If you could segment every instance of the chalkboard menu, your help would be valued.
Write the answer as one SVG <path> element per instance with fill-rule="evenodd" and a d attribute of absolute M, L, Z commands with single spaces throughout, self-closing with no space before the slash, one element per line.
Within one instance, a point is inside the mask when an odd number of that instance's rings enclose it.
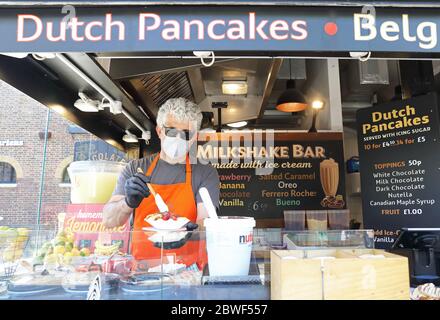
<path fill-rule="evenodd" d="M 395 101 L 358 110 L 357 117 L 363 213 L 365 227 L 375 229 L 376 239 L 376 247 L 381 248 L 389 248 L 394 241 L 401 227 L 440 227 L 440 144 L 439 121 L 437 97 L 435 93 L 401 101 Z"/>
<path fill-rule="evenodd" d="M 220 210 L 222 215 L 234 215 L 251 216 L 257 219 L 272 219 L 283 224 L 284 210 L 314 210 L 337 209 L 345 208 L 345 189 L 344 162 L 342 133 L 270 133 L 266 131 L 261 133 L 237 131 L 233 133 L 218 133 L 202 134 L 198 145 L 197 156 L 201 162 L 209 162 L 217 169 L 220 180 Z"/>

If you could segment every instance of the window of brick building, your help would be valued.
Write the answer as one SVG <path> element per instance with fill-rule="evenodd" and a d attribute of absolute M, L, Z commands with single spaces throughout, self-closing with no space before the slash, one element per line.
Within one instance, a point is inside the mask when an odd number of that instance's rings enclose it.
<path fill-rule="evenodd" d="M 66 167 L 63 172 L 62 181 L 62 183 L 69 184 L 71 183 L 67 168 L 68 167 Z"/>
<path fill-rule="evenodd" d="M 0 162 L 0 185 L 8 185 L 15 186 L 16 184 L 16 172 L 13 166 L 10 164 L 6 162 Z"/>
<path fill-rule="evenodd" d="M 59 185 L 61 187 L 70 187 L 71 185 L 70 177 L 68 173 L 67 167 L 65 168 L 64 169 L 62 175 L 62 179 Z"/>

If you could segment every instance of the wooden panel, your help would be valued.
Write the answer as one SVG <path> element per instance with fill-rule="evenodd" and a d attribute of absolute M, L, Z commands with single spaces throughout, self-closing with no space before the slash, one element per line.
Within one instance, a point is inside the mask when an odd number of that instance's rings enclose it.
<path fill-rule="evenodd" d="M 383 259 L 356 259 L 348 262 L 339 259 L 325 262 L 324 275 L 324 299 L 329 300 L 342 300 L 347 299 L 352 300 L 356 299 L 369 300 L 405 300 L 409 299 L 410 289 L 407 262 L 405 258 L 387 258 Z"/>
<path fill-rule="evenodd" d="M 272 281 L 271 288 L 272 299 L 314 299 L 337 300 L 355 300 L 359 299 L 366 300 L 409 300 L 410 289 L 408 263 L 407 258 L 388 253 L 382 250 L 366 250 L 330 250 L 290 251 L 286 250 L 280 251 L 271 251 L 271 277 Z M 382 255 L 386 258 L 376 259 L 362 259 L 358 257 L 363 254 Z M 320 257 L 335 257 L 335 259 L 315 259 Z M 293 256 L 298 259 L 282 259 L 287 256 Z M 302 259 L 304 254 L 309 259 Z"/>
<path fill-rule="evenodd" d="M 302 260 L 303 251 L 271 251 L 271 299 L 276 300 L 318 300 L 322 299 L 322 292 L 321 269 L 319 260 Z M 284 259 L 282 258 L 291 255 L 299 259 Z"/>

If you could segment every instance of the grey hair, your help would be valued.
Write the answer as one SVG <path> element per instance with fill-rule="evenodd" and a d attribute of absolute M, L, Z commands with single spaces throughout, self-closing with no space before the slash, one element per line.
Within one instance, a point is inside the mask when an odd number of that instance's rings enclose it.
<path fill-rule="evenodd" d="M 163 127 L 165 123 L 167 114 L 171 114 L 179 121 L 197 121 L 197 130 L 200 130 L 201 125 L 203 116 L 201 110 L 199 106 L 193 102 L 185 98 L 173 98 L 169 99 L 159 108 L 157 116 L 157 124 L 159 127 Z"/>

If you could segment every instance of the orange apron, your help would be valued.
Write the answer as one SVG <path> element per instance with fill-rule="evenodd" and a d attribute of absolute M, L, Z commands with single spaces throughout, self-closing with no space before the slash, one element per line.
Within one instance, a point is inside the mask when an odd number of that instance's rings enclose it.
<path fill-rule="evenodd" d="M 146 263 L 150 266 L 157 265 L 161 262 L 166 263 L 169 261 L 176 263 L 183 263 L 189 266 L 197 262 L 198 267 L 203 270 L 203 268 L 207 262 L 206 246 L 205 241 L 193 240 L 189 239 L 181 248 L 168 250 L 164 249 L 162 253 L 160 248 L 155 247 L 152 242 L 147 238 L 154 233 L 143 232 L 142 228 L 152 226 L 144 220 L 147 215 L 159 212 L 152 194 L 142 201 L 140 205 L 135 211 L 131 250 L 133 255 L 136 260 L 150 260 Z M 197 219 L 197 208 L 192 187 L 192 172 L 188 156 L 186 162 L 186 177 L 185 182 L 167 185 L 151 184 L 155 191 L 160 194 L 172 214 L 184 217 L 195 223 Z M 147 176 L 151 176 L 159 159 L 159 153 L 149 167 L 146 173 Z"/>

